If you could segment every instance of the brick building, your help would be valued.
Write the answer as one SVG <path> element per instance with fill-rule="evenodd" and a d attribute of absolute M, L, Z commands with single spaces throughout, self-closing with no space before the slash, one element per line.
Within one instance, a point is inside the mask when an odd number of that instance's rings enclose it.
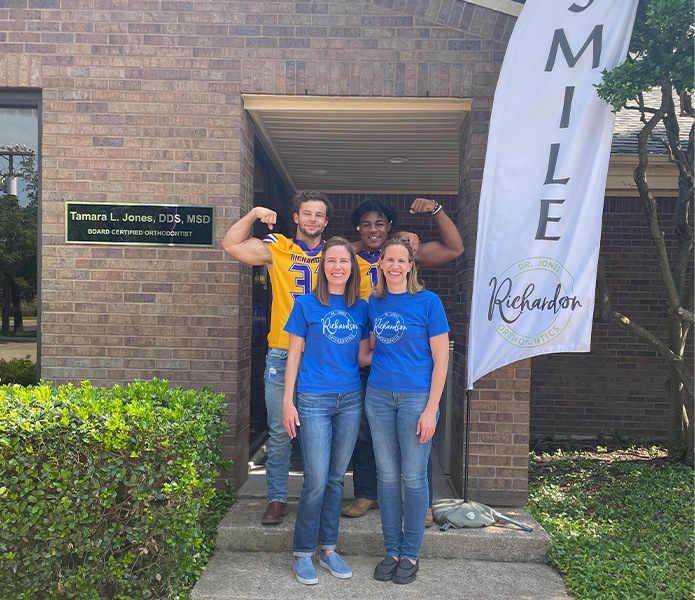
<path fill-rule="evenodd" d="M 39 360 L 41 377 L 58 383 L 91 379 L 97 386 L 156 376 L 185 387 L 209 386 L 227 397 L 229 429 L 223 443 L 238 485 L 245 479 L 250 448 L 263 425 L 262 388 L 263 331 L 270 297 L 263 273 L 228 258 L 218 244 L 230 225 L 257 203 L 269 205 L 287 218 L 279 231 L 290 232 L 287 202 L 295 188 L 322 189 L 333 197 L 337 213 L 326 234 L 348 234 L 350 208 L 366 194 L 375 193 L 399 206 L 402 226 L 429 240 L 435 231 L 428 217 L 406 214 L 415 194 L 437 198 L 458 224 L 467 250 L 455 264 L 423 274 L 428 286 L 442 296 L 452 327 L 450 468 L 453 485 L 462 488 L 466 336 L 475 251 L 477 211 L 492 100 L 506 45 L 522 5 L 510 0 L 265 0 L 220 2 L 196 0 L 7 0 L 0 9 L 0 103 L 34 103 L 40 112 L 40 297 Z M 597 349 L 589 355 L 547 356 L 506 367 L 480 380 L 472 394 L 470 489 L 474 499 L 499 505 L 521 505 L 526 500 L 529 433 L 595 434 L 617 429 L 632 434 L 663 435 L 668 427 L 660 381 L 666 374 L 648 350 L 619 332 L 598 323 L 594 335 Z M 207 206 L 214 208 L 214 245 L 207 247 L 66 243 L 66 202 Z M 625 189 L 620 169 L 613 171 L 614 191 L 605 207 L 611 275 L 622 276 L 626 245 L 645 267 L 636 282 L 626 272 L 618 287 L 629 297 L 637 287 L 658 319 L 646 229 L 637 233 L 641 210 L 634 191 Z"/>

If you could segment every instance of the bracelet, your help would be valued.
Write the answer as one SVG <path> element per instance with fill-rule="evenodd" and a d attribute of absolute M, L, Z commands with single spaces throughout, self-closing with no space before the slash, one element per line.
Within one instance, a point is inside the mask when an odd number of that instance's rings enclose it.
<path fill-rule="evenodd" d="M 435 201 L 435 206 L 431 213 L 432 216 L 436 215 L 437 213 L 441 211 L 443 207 L 439 202 Z"/>

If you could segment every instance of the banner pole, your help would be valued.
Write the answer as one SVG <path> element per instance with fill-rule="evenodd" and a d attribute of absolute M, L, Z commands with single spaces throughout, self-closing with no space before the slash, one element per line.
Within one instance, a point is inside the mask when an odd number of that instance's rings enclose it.
<path fill-rule="evenodd" d="M 470 403 L 471 405 L 470 396 L 470 390 L 466 390 L 466 415 L 465 430 L 464 471 L 464 485 L 463 490 L 464 502 L 468 502 L 468 482 L 469 460 L 469 448 L 470 426 L 470 416 L 471 412 Z"/>

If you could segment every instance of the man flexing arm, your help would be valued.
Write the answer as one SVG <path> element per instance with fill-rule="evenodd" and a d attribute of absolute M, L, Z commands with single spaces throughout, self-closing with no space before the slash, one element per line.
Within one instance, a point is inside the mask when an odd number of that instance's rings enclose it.
<path fill-rule="evenodd" d="M 394 207 L 374 196 L 368 196 L 353 209 L 351 217 L 352 224 L 360 234 L 361 239 L 353 244 L 357 253 L 357 260 L 361 275 L 361 295 L 365 300 L 369 297 L 378 273 L 377 265 L 382 245 L 391 237 L 405 237 L 404 232 L 392 233 L 397 221 L 397 212 Z M 440 236 L 439 240 L 419 244 L 408 235 L 410 243 L 413 247 L 415 260 L 419 267 L 434 267 L 442 265 L 455 259 L 463 253 L 464 247 L 456 225 L 436 200 L 417 197 L 413 202 L 410 209 L 411 214 L 430 214 L 437 224 Z M 377 507 L 376 468 L 370 429 L 364 414 L 352 458 L 355 500 L 340 511 L 345 517 L 361 517 L 371 509 Z M 368 367 L 360 370 L 365 389 L 369 371 Z M 432 499 L 431 462 L 427 465 L 430 487 L 430 504 Z M 431 511 L 427 521 L 431 526 Z"/>
<path fill-rule="evenodd" d="M 296 193 L 293 199 L 293 218 L 297 228 L 295 236 L 290 238 L 272 231 L 277 223 L 277 215 L 275 211 L 259 206 L 252 209 L 229 229 L 222 242 L 224 250 L 239 261 L 252 266 L 267 265 L 273 294 L 270 315 L 270 326 L 264 378 L 264 388 L 269 436 L 267 444 L 266 479 L 268 490 L 268 503 L 260 523 L 268 525 L 281 523 L 287 513 L 288 479 L 291 450 L 291 441 L 282 424 L 282 403 L 289 342 L 289 335 L 283 330 L 296 297 L 312 291 L 314 271 L 319 262 L 323 245 L 322 235 L 332 211 L 332 204 L 326 195 L 320 192 L 303 190 Z M 258 220 L 267 225 L 271 232 L 263 239 L 250 237 L 254 223 Z"/>

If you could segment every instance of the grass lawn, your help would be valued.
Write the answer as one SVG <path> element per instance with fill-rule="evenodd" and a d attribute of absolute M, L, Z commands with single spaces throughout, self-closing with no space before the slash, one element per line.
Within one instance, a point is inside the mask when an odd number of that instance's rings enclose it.
<path fill-rule="evenodd" d="M 550 563 L 564 576 L 569 592 L 578 600 L 693 600 L 694 590 L 695 485 L 693 468 L 682 464 L 669 462 L 662 447 L 633 447 L 614 450 L 599 446 L 590 450 L 572 451 L 532 452 L 530 457 L 528 510 L 550 535 L 553 541 L 549 554 Z"/>

